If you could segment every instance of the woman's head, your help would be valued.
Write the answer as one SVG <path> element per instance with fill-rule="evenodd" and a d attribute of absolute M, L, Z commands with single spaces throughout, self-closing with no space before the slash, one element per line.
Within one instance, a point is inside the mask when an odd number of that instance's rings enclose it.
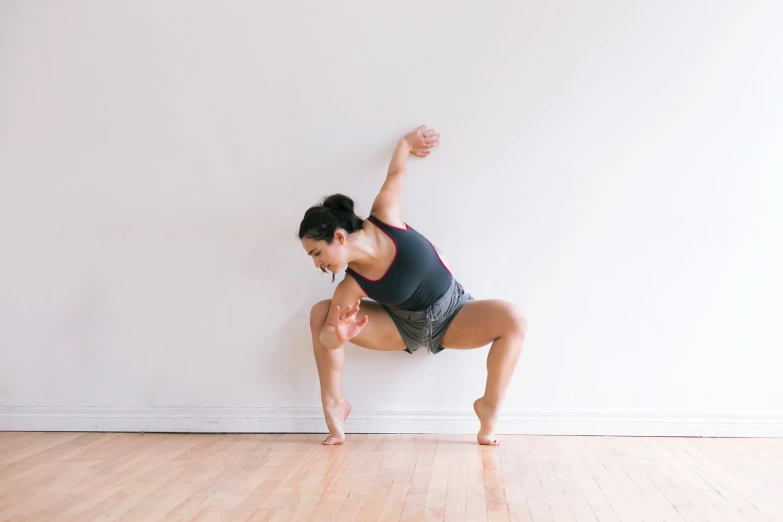
<path fill-rule="evenodd" d="M 345 244 L 351 234 L 362 229 L 363 220 L 354 213 L 354 204 L 351 198 L 341 194 L 334 194 L 324 199 L 321 204 L 311 207 L 306 211 L 299 230 L 299 237 L 306 252 L 312 257 L 316 267 L 320 268 L 324 273 L 328 270 L 332 272 L 334 281 L 334 274 L 344 268 L 348 264 L 347 253 Z"/>

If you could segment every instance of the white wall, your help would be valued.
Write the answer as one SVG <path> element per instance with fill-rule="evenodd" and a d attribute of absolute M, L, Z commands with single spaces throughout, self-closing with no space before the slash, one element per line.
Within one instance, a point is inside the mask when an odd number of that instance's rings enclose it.
<path fill-rule="evenodd" d="M 309 307 L 334 289 L 313 267 L 295 236 L 303 211 L 325 194 L 341 191 L 353 196 L 365 216 L 398 137 L 421 123 L 441 131 L 442 145 L 430 159 L 411 161 L 403 218 L 443 249 L 461 281 L 476 298 L 504 298 L 521 304 L 529 313 L 530 333 L 505 406 L 501 432 L 783 435 L 782 233 L 783 45 L 779 2 L 484 2 L 456 7 L 453 2 L 274 2 L 2 2 L 0 17 L 0 429 L 325 430 L 308 328 Z M 476 426 L 469 406 L 483 391 L 487 349 L 433 355 L 371 352 L 348 346 L 343 390 L 355 407 L 349 430 L 472 431 Z"/>

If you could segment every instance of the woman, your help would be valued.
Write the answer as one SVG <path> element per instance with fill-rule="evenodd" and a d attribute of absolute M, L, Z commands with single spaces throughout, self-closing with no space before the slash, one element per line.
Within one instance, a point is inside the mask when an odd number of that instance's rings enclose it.
<path fill-rule="evenodd" d="M 342 398 L 343 345 L 349 341 L 361 347 L 376 350 L 413 352 L 424 346 L 432 354 L 444 349 L 472 349 L 492 344 L 487 357 L 487 379 L 485 393 L 473 405 L 481 426 L 477 438 L 479 445 L 498 445 L 494 433 L 499 411 L 520 354 L 528 322 L 518 306 L 501 300 L 474 300 L 453 277 L 447 264 L 428 240 L 400 219 L 401 195 L 409 153 L 426 159 L 439 143 L 439 134 L 422 126 L 401 139 L 394 151 L 385 181 L 372 206 L 370 217 L 364 220 L 355 215 L 353 201 L 342 194 L 331 195 L 321 204 L 308 209 L 300 225 L 299 237 L 305 250 L 319 270 L 335 274 L 345 268 L 346 275 L 336 288 L 332 299 L 319 302 L 312 308 L 310 321 L 315 357 L 320 381 L 322 402 L 329 434 L 322 444 L 342 444 L 345 439 L 343 424 L 351 409 L 350 402 Z"/>

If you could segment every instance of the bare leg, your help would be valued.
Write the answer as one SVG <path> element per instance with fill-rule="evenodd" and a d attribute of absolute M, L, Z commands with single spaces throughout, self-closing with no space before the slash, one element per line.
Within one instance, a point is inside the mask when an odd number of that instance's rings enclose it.
<path fill-rule="evenodd" d="M 444 347 L 459 349 L 469 349 L 482 347 L 492 343 L 487 359 L 487 378 L 484 396 L 476 400 L 473 406 L 481 425 L 477 438 L 480 445 L 495 445 L 500 444 L 494 434 L 500 409 L 503 403 L 521 352 L 527 328 L 527 319 L 517 305 L 500 300 L 480 300 L 467 303 L 458 313 L 448 330 L 443 342 Z"/>
<path fill-rule="evenodd" d="M 327 316 L 329 308 L 329 301 L 325 301 L 314 306 L 311 313 L 311 330 L 314 353 L 320 384 L 322 405 L 329 434 L 322 443 L 329 445 L 342 443 L 345 438 L 343 424 L 351 409 L 351 403 L 342 398 L 342 376 L 344 360 L 344 348 L 333 350 L 326 347 L 320 342 L 319 335 Z"/>
<path fill-rule="evenodd" d="M 520 333 L 501 337 L 493 342 L 487 358 L 487 379 L 484 396 L 474 401 L 474 409 L 481 423 L 481 427 L 477 437 L 479 443 L 485 445 L 495 445 L 499 444 L 494 434 L 497 423 L 498 415 L 503 403 L 514 371 L 521 352 L 524 337 L 524 333 Z"/>
<path fill-rule="evenodd" d="M 351 410 L 351 402 L 342 398 L 342 379 L 344 359 L 344 348 L 333 350 L 326 347 L 320 342 L 320 333 L 329 312 L 331 300 L 318 302 L 311 310 L 310 324 L 314 353 L 320 383 L 322 404 L 329 434 L 322 443 L 329 445 L 341 444 L 345 441 L 344 422 Z M 362 301 L 360 314 L 366 314 L 369 320 L 367 325 L 356 338 L 352 339 L 352 344 L 370 349 L 384 351 L 401 351 L 406 347 L 391 319 L 383 308 L 376 303 Z"/>

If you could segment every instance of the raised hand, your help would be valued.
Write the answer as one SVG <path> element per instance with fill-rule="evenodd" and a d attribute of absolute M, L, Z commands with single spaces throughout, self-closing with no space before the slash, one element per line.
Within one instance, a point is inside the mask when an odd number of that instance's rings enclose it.
<path fill-rule="evenodd" d="M 361 300 L 359 298 L 356 302 L 346 308 L 341 310 L 340 305 L 336 306 L 334 313 L 335 334 L 340 343 L 344 343 L 357 336 L 368 323 L 368 316 L 364 315 L 360 321 L 355 320 L 360 307 Z"/>
<path fill-rule="evenodd" d="M 404 137 L 409 146 L 411 154 L 421 157 L 428 157 L 431 153 L 431 149 L 439 145 L 440 135 L 434 129 L 426 130 L 426 126 L 424 124 Z"/>

